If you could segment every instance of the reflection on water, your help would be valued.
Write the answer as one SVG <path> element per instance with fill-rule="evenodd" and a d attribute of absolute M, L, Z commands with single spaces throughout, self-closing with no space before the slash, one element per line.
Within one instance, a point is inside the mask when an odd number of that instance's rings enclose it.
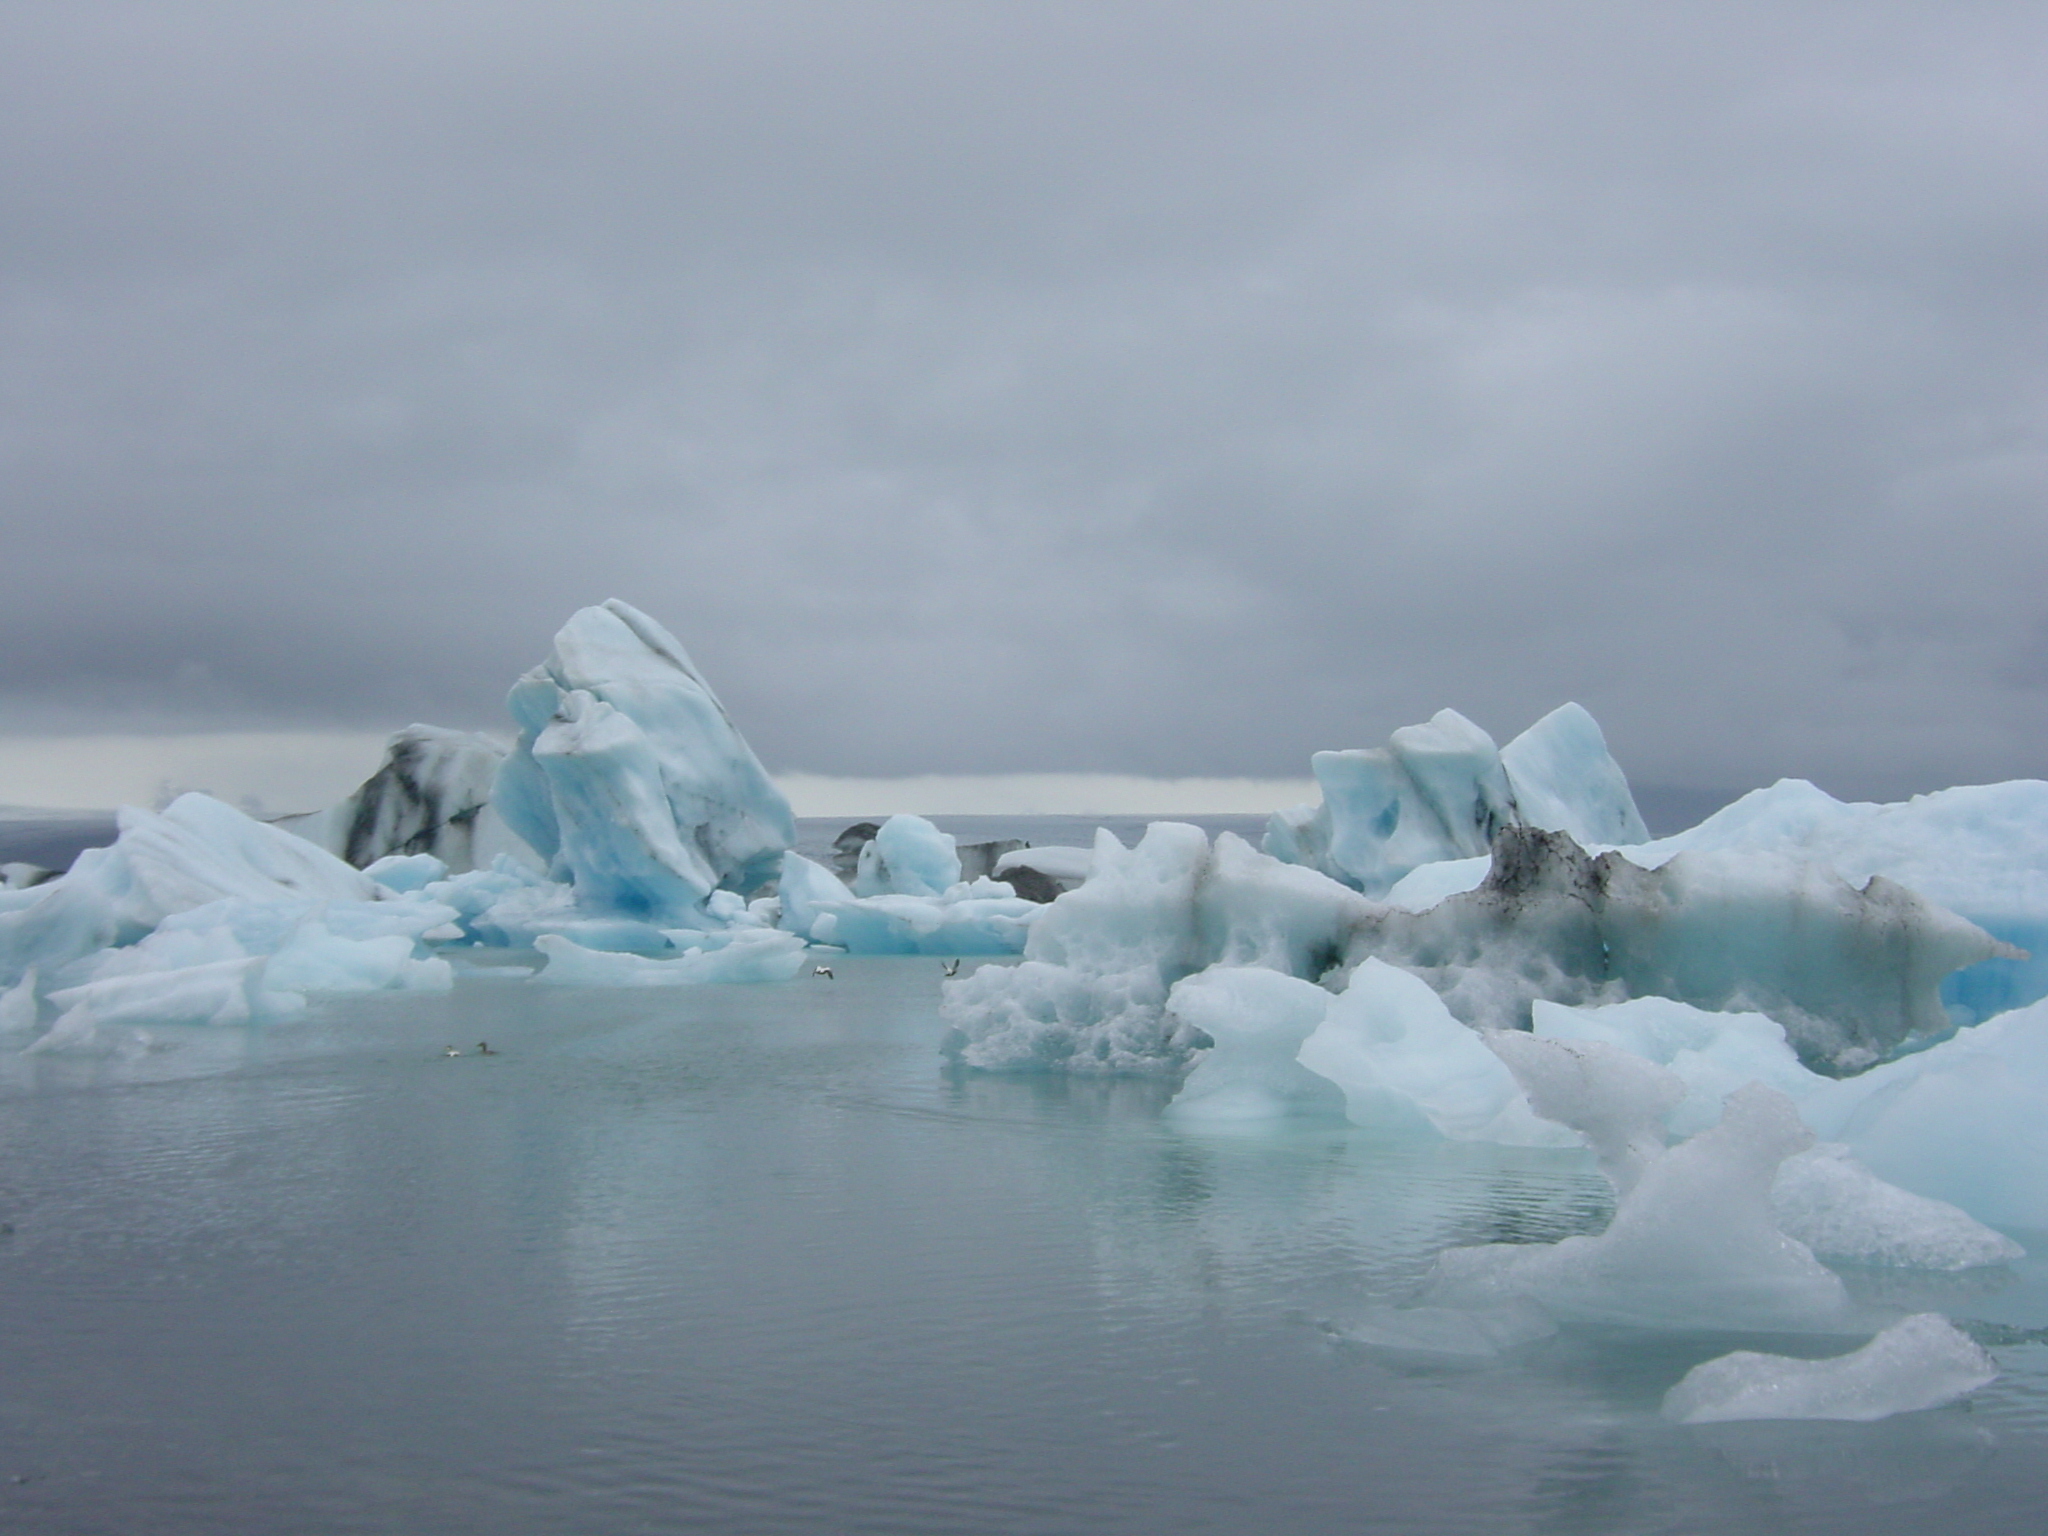
<path fill-rule="evenodd" d="M 1732 1347 L 1820 1350 L 1814 1342 L 1574 1329 L 1478 1363 L 1363 1348 L 1342 1338 L 1343 1319 L 1411 1296 L 1437 1250 L 1456 1242 L 1548 1242 L 1606 1221 L 1605 1188 L 1575 1154 L 1380 1141 L 1331 1127 L 1272 1137 L 1195 1135 L 1162 1122 L 1159 1083 L 962 1075 L 937 1056 L 936 960 L 835 961 L 838 980 L 657 995 L 582 992 L 470 977 L 451 997 L 381 997 L 263 1032 L 162 1032 L 147 1051 L 97 1060 L 8 1059 L 0 1080 L 0 1356 L 0 1480 L 0 1520 L 9 1531 L 1252 1531 L 2024 1530 L 2048 1485 L 2048 1290 L 2040 1264 L 1973 1277 L 1850 1276 L 1864 1300 L 1969 1316 L 2008 1373 L 1969 1406 L 1867 1425 L 1668 1425 L 1655 1409 L 1689 1366 Z M 486 1037 L 498 1055 L 442 1057 Z"/>

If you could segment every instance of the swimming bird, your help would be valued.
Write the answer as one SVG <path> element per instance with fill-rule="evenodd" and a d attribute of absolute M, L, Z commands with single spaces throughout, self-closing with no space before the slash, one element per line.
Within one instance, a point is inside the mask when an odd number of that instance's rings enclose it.
<path fill-rule="evenodd" d="M 814 976 L 829 979 L 834 979 L 834 974 L 831 968 L 827 966 L 819 965 L 814 967 Z"/>
<path fill-rule="evenodd" d="M 443 1058 L 454 1058 L 460 1056 L 461 1053 L 453 1046 L 444 1047 Z"/>
<path fill-rule="evenodd" d="M 962 962 L 956 957 L 948 963 L 942 972 L 944 976 L 950 978 L 958 974 Z"/>
<path fill-rule="evenodd" d="M 488 1046 L 487 1042 L 478 1041 L 478 1055 L 490 1055 L 498 1053 Z"/>

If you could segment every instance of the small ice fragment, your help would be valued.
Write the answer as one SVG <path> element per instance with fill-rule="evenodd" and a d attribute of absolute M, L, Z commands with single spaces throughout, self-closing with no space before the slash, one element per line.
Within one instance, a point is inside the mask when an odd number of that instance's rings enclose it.
<path fill-rule="evenodd" d="M 1870 1422 L 1898 1413 L 1936 1407 L 1955 1400 L 1989 1383 L 1999 1372 L 1991 1356 L 1937 1313 L 1922 1313 L 1897 1322 L 1856 1351 L 1832 1359 L 1810 1360 L 1746 1351 L 1735 1352 L 1697 1365 L 1665 1396 L 1661 1412 L 1668 1418 L 1691 1424 L 1758 1419 L 1825 1419 Z"/>

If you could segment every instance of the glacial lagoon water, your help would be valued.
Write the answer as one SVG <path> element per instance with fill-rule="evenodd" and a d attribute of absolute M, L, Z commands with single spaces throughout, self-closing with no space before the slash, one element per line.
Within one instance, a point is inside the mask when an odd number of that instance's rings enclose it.
<path fill-rule="evenodd" d="M 1161 1119 L 1157 1084 L 952 1074 L 940 1059 L 937 960 L 835 958 L 833 980 L 631 993 L 534 986 L 482 967 L 446 996 L 379 995 L 257 1030 L 155 1031 L 147 1049 L 101 1060 L 5 1056 L 0 1072 L 0 1529 L 18 1533 L 611 1532 L 2000 1532 L 2034 1529 L 2048 1488 L 2048 1261 L 1956 1279 L 1851 1276 L 1869 1299 L 1973 1320 L 2006 1374 L 1966 1405 L 1869 1424 L 1672 1425 L 1656 1414 L 1662 1393 L 1696 1362 L 1735 1347 L 1838 1353 L 1843 1342 L 1574 1331 L 1484 1363 L 1377 1352 L 1343 1340 L 1346 1317 L 1405 1296 L 1449 1243 L 1552 1239 L 1605 1221 L 1605 1189 L 1578 1154 L 1383 1141 L 1342 1129 L 1255 1138 L 1184 1134 Z"/>

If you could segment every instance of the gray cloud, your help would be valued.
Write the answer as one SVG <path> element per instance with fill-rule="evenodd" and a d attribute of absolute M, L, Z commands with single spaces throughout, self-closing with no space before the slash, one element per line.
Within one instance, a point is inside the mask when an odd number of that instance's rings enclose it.
<path fill-rule="evenodd" d="M 1027 769 L 1276 774 L 1452 703 L 1504 736 L 1567 696 L 1588 704 L 1638 778 L 1731 787 L 1796 773 L 1859 795 L 2042 772 L 2048 464 L 2048 207 L 2048 18 L 2029 6 L 1116 4 L 21 6 L 0 19 L 0 457 L 6 488 L 0 698 L 16 727 L 484 723 L 569 609 L 614 593 L 649 608 L 684 636 L 771 765 L 853 773 Z"/>

